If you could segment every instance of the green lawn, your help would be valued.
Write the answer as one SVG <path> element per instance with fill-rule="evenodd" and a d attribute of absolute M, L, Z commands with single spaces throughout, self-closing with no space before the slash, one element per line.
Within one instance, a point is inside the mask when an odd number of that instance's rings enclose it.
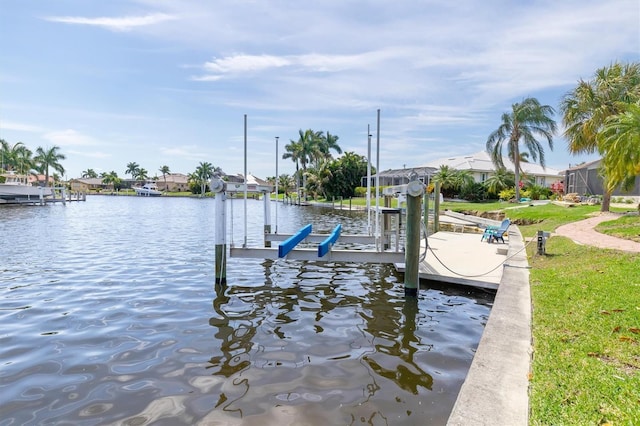
<path fill-rule="evenodd" d="M 530 277 L 533 315 L 533 356 L 530 389 L 530 424 L 535 425 L 640 425 L 640 255 L 579 245 L 564 237 L 554 236 L 547 241 L 546 255 L 537 255 L 535 245 L 528 248 L 529 261 L 532 268 Z M 483 211 L 504 209 L 508 217 L 517 224 L 525 237 L 533 237 L 538 230 L 553 232 L 559 225 L 584 219 L 599 211 L 600 206 L 585 206 L 563 207 L 552 204 L 511 209 L 513 205 L 494 203 L 477 204 L 445 203 L 444 207 L 459 211 Z M 640 216 L 624 216 L 619 219 L 604 223 L 597 229 L 610 234 L 636 240 L 640 231 Z"/>
<path fill-rule="evenodd" d="M 529 249 L 529 260 L 532 267 L 530 279 L 533 305 L 533 356 L 530 392 L 531 424 L 538 425 L 562 424 L 573 425 L 591 424 L 640 425 L 640 255 L 577 245 L 564 237 L 553 237 L 547 243 L 545 256 L 533 255 L 535 248 Z"/>
<path fill-rule="evenodd" d="M 597 231 L 608 235 L 640 242 L 640 216 L 625 216 L 616 220 L 603 222 L 596 227 Z"/>

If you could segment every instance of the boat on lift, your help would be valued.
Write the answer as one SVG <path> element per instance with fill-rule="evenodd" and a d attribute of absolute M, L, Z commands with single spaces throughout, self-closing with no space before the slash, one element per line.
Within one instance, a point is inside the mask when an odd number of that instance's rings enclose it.
<path fill-rule="evenodd" d="M 4 183 L 0 183 L 0 200 L 23 200 L 38 199 L 52 196 L 53 192 L 52 188 L 43 186 L 35 186 L 28 183 L 26 176 L 16 174 L 12 171 L 2 175 L 5 179 Z"/>
<path fill-rule="evenodd" d="M 139 187 L 135 186 L 133 188 L 137 196 L 159 196 L 163 194 L 158 188 L 156 182 L 146 182 L 144 185 Z"/>

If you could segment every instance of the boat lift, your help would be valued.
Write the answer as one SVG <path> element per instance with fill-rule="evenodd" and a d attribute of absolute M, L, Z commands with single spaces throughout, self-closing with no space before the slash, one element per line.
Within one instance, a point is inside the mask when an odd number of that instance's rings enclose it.
<path fill-rule="evenodd" d="M 407 185 L 407 215 L 405 245 L 401 251 L 399 243 L 402 210 L 398 209 L 380 209 L 376 195 L 376 220 L 375 235 L 341 235 L 342 227 L 339 223 L 330 234 L 311 234 L 312 225 L 308 224 L 292 235 L 271 233 L 269 188 L 263 191 L 264 207 L 264 226 L 265 248 L 247 248 L 247 235 L 246 200 L 248 191 L 246 177 L 247 118 L 245 114 L 244 132 L 245 146 L 245 181 L 243 189 L 245 194 L 244 243 L 242 247 L 234 247 L 232 242 L 229 252 L 231 257 L 242 258 L 250 258 L 340 262 L 405 264 L 405 296 L 416 296 L 419 282 L 418 265 L 419 266 L 421 205 L 422 197 L 425 192 L 425 185 L 416 179 Z M 211 191 L 215 194 L 216 210 L 215 257 L 216 261 L 215 272 L 215 284 L 226 284 L 226 255 L 227 251 L 226 236 L 227 232 L 226 213 L 227 183 L 222 180 L 220 174 L 214 174 L 211 180 Z M 398 214 L 395 231 L 396 241 L 395 250 L 390 249 L 390 236 L 394 233 L 384 228 L 392 222 L 385 220 L 381 223 L 382 231 L 378 234 L 379 216 L 382 212 L 389 214 Z M 377 250 L 331 250 L 339 239 L 346 243 L 375 244 Z M 303 242 L 320 243 L 315 249 L 303 248 L 295 248 Z M 280 241 L 277 250 L 271 247 L 271 241 Z"/>

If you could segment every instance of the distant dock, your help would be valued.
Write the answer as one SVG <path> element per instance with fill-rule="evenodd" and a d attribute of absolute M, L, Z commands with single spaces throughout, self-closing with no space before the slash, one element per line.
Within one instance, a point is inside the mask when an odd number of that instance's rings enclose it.
<path fill-rule="evenodd" d="M 66 204 L 67 202 L 82 201 L 86 201 L 86 192 L 68 192 L 63 188 L 53 188 L 53 195 L 45 197 L 29 196 L 10 199 L 0 199 L 0 205 L 40 205 L 42 206 L 55 203 L 59 203 Z"/>

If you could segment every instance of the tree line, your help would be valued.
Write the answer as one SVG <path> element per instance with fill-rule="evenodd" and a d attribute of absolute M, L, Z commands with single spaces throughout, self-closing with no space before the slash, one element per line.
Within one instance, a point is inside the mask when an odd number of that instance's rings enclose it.
<path fill-rule="evenodd" d="M 0 138 L 0 169 L 4 172 L 14 172 L 22 175 L 38 173 L 45 175 L 45 185 L 49 185 L 50 171 L 59 172 L 52 175 L 54 182 L 59 182 L 65 170 L 60 162 L 67 157 L 58 151 L 61 149 L 57 146 L 47 148 L 37 147 L 35 154 L 22 142 L 18 142 L 12 145 L 6 141 Z"/>
<path fill-rule="evenodd" d="M 612 192 L 618 188 L 631 189 L 640 171 L 640 62 L 625 63 L 616 62 L 597 70 L 590 80 L 580 79 L 577 86 L 562 97 L 560 105 L 564 135 L 568 142 L 569 151 L 573 154 L 597 152 L 602 158 L 601 174 L 605 184 L 601 211 L 608 211 Z M 500 127 L 489 135 L 485 146 L 498 170 L 503 169 L 502 152 L 506 147 L 508 157 L 514 164 L 514 184 L 516 199 L 520 198 L 521 153 L 530 155 L 533 160 L 545 165 L 544 149 L 537 137 L 542 137 L 553 150 L 553 135 L 556 131 L 556 124 L 552 117 L 555 112 L 550 105 L 541 105 L 536 98 L 528 98 L 512 105 L 512 110 L 503 114 Z"/>
<path fill-rule="evenodd" d="M 618 187 L 631 188 L 640 172 L 640 62 L 624 63 L 616 62 L 597 70 L 590 80 L 580 79 L 576 87 L 563 96 L 560 103 L 564 132 L 571 154 L 597 153 L 603 158 L 601 171 L 605 184 L 602 211 L 608 211 L 611 195 Z M 300 197 L 351 197 L 367 172 L 367 158 L 352 152 L 343 153 L 338 143 L 339 137 L 329 132 L 299 129 L 298 138 L 289 140 L 282 158 L 294 161 L 296 171 L 293 176 L 283 175 L 277 178 L 284 194 L 296 188 Z M 553 150 L 553 138 L 558 126 L 552 118 L 556 111 L 550 105 L 542 105 L 536 98 L 530 97 L 512 105 L 511 110 L 502 114 L 500 126 L 487 137 L 486 148 L 497 170 L 485 188 L 491 194 L 512 186 L 517 200 L 523 185 L 522 162 L 532 160 L 545 167 L 545 154 L 542 140 Z M 64 175 L 64 168 L 60 162 L 66 158 L 57 146 L 45 149 L 38 147 L 35 155 L 21 142 L 12 145 L 0 139 L 1 170 L 26 174 L 35 171 L 45 174 L 48 183 L 50 170 Z M 213 174 L 222 170 L 207 162 L 201 162 L 194 172 L 188 175 L 190 186 L 193 192 L 204 193 Z M 473 185 L 468 176 L 460 175 L 456 170 L 441 169 L 434 178 L 441 181 L 443 188 L 466 188 Z M 148 179 L 148 171 L 135 162 L 127 163 L 126 173 L 136 180 Z M 122 181 L 114 170 L 100 175 L 104 182 L 119 187 Z M 506 149 L 507 157 L 514 165 L 513 180 L 503 164 L 503 153 Z M 163 166 L 158 170 L 165 180 L 170 171 L 169 166 Z M 83 177 L 99 177 L 91 168 L 83 172 Z M 57 183 L 61 177 L 54 172 L 54 179 Z M 332 151 L 343 156 L 334 159 Z"/>
<path fill-rule="evenodd" d="M 195 194 L 205 194 L 209 188 L 209 183 L 214 174 L 218 172 L 222 173 L 221 168 L 213 166 L 210 162 L 200 162 L 195 171 L 187 175 L 187 179 L 190 191 Z M 121 189 L 122 184 L 122 180 L 115 171 L 105 172 L 99 174 L 93 169 L 87 169 L 81 173 L 81 178 L 101 178 L 104 184 L 112 184 L 116 190 Z M 148 171 L 136 162 L 130 162 L 126 164 L 125 175 L 129 174 L 134 181 L 146 181 L 148 180 L 159 181 L 160 177 L 157 174 L 150 176 Z M 164 165 L 158 168 L 167 189 L 166 180 L 167 175 L 171 174 L 170 166 Z"/>

